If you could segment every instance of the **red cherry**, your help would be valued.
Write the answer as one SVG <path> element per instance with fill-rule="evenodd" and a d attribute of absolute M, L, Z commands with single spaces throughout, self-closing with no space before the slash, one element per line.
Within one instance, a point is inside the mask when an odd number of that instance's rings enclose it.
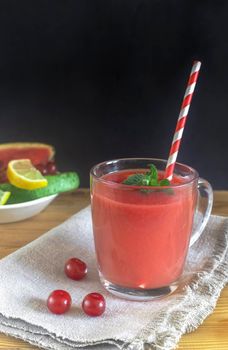
<path fill-rule="evenodd" d="M 50 311 L 55 314 L 62 314 L 67 312 L 70 308 L 72 301 L 71 297 L 69 293 L 63 290 L 54 290 L 49 296 L 47 300 L 47 306 Z"/>
<path fill-rule="evenodd" d="M 39 164 L 35 166 L 37 170 L 39 170 L 40 171 L 42 175 L 47 175 L 48 171 L 47 172 L 47 168 L 45 164 Z"/>
<path fill-rule="evenodd" d="M 83 278 L 87 273 L 87 266 L 84 262 L 79 259 L 75 258 L 71 258 L 65 263 L 65 267 L 64 270 L 66 275 L 70 278 L 74 280 L 79 280 Z"/>
<path fill-rule="evenodd" d="M 91 293 L 85 296 L 82 303 L 82 307 L 85 313 L 90 316 L 99 316 L 103 314 L 105 310 L 106 304 L 104 297 L 99 293 L 93 292 L 95 293 Z"/>
<path fill-rule="evenodd" d="M 51 175 L 52 175 L 56 174 L 57 170 L 57 169 L 56 165 L 54 161 L 49 161 L 47 164 L 47 173 Z"/>

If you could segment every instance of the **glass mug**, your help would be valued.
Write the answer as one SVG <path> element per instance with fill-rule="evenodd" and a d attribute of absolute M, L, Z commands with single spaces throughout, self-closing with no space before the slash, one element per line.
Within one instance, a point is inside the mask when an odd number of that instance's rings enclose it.
<path fill-rule="evenodd" d="M 182 274 L 189 247 L 199 238 L 210 216 L 213 200 L 213 192 L 209 183 L 198 175 L 197 171 L 187 165 L 176 163 L 172 185 L 164 187 L 146 187 L 125 185 L 121 182 L 132 173 L 148 171 L 151 163 L 156 166 L 161 177 L 164 172 L 167 161 L 158 159 L 129 158 L 107 161 L 94 166 L 90 171 L 91 183 L 91 197 L 92 219 L 95 246 L 98 268 L 101 282 L 108 291 L 121 297 L 134 300 L 149 300 L 166 295 L 174 291 L 178 286 L 178 280 Z"/>

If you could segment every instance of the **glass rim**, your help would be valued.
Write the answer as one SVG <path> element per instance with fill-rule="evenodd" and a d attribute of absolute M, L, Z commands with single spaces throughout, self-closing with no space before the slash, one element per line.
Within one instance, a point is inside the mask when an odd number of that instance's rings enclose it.
<path fill-rule="evenodd" d="M 120 158 L 101 162 L 93 166 L 90 171 L 90 175 L 94 177 L 96 180 L 105 184 L 116 188 L 116 187 L 124 189 L 148 189 L 149 186 L 143 186 L 129 185 L 121 183 L 116 183 L 116 182 L 104 179 L 100 176 L 96 175 L 94 171 L 103 165 L 106 165 L 119 162 L 120 161 L 144 161 L 142 160 L 149 161 L 149 162 L 154 161 L 161 162 L 166 164 L 167 160 L 162 159 L 158 158 L 145 158 L 141 157 L 141 158 L 130 157 L 128 158 Z M 193 173 L 193 177 L 187 181 L 183 183 L 177 184 L 172 184 L 168 186 L 156 186 L 156 189 L 167 188 L 178 188 L 186 186 L 192 183 L 197 179 L 199 178 L 199 175 L 197 171 L 193 168 L 187 165 L 182 163 L 176 162 L 175 165 L 184 167 L 188 169 L 189 171 Z M 111 172 L 109 173 L 114 173 L 115 171 Z"/>

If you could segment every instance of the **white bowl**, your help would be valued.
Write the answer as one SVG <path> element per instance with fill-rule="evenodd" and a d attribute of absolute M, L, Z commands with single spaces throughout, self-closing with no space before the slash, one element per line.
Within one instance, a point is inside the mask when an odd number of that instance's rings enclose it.
<path fill-rule="evenodd" d="M 57 194 L 49 196 L 48 196 L 37 199 L 34 200 L 21 203 L 15 204 L 4 205 L 0 206 L 0 223 L 7 223 L 20 221 L 31 217 L 39 213 L 43 210 L 56 198 Z"/>

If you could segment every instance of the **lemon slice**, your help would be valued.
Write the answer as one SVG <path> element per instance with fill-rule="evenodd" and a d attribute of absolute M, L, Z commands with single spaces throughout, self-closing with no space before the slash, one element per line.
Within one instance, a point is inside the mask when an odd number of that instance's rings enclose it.
<path fill-rule="evenodd" d="M 19 160 L 13 160 L 8 163 L 7 174 L 8 179 L 11 184 L 19 188 L 25 189 L 27 190 L 31 190 L 39 188 L 46 187 L 48 183 L 47 181 L 42 175 L 39 170 L 36 169 L 33 165 L 29 159 L 21 159 Z"/>
<path fill-rule="evenodd" d="M 8 200 L 10 196 L 11 192 L 5 191 L 0 190 L 0 205 L 2 205 L 6 204 L 6 203 Z"/>

